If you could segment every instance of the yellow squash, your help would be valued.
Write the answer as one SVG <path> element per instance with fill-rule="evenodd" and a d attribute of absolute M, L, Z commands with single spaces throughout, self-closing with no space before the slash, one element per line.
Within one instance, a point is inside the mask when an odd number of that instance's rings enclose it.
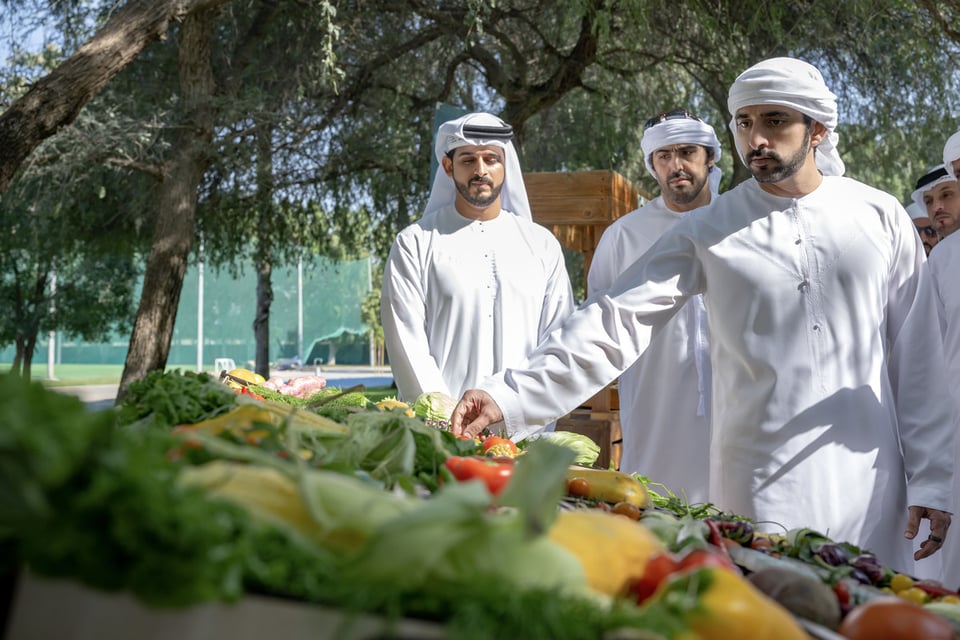
<path fill-rule="evenodd" d="M 747 640 L 805 640 L 807 635 L 787 610 L 757 590 L 745 579 L 731 572 L 718 569 L 711 569 L 715 582 L 703 597 L 701 602 L 708 613 L 704 617 L 696 616 L 689 622 L 704 640 L 735 638 Z"/>
<path fill-rule="evenodd" d="M 630 475 L 614 470 L 595 469 L 577 466 L 571 466 L 567 473 L 567 482 L 579 478 L 586 480 L 589 486 L 588 498 L 605 501 L 610 503 L 625 502 L 632 504 L 642 509 L 650 506 L 650 496 L 642 484 Z"/>
<path fill-rule="evenodd" d="M 583 567 L 590 587 L 608 595 L 625 594 L 631 581 L 642 577 L 649 558 L 665 551 L 665 547 L 655 534 L 641 524 L 626 517 L 594 509 L 574 509 L 560 512 L 549 532 L 549 538 L 576 556 Z"/>

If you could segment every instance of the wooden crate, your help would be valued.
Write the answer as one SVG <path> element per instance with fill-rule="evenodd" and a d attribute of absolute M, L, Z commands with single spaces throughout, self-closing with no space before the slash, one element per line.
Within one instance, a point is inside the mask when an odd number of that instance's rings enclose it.
<path fill-rule="evenodd" d="M 597 245 L 604 230 L 617 219 L 638 208 L 640 192 L 636 186 L 617 172 L 606 170 L 545 173 L 525 173 L 524 180 L 534 221 L 551 229 L 561 245 L 584 255 L 584 290 L 589 293 L 586 278 Z M 617 411 L 619 406 L 615 383 L 585 402 L 585 408 L 597 412 Z"/>
<path fill-rule="evenodd" d="M 523 176 L 534 221 L 551 229 L 561 245 L 584 255 L 584 279 L 588 272 L 595 249 L 605 228 L 617 219 L 638 207 L 640 190 L 617 172 L 606 170 L 599 171 L 528 173 Z"/>
<path fill-rule="evenodd" d="M 619 469 L 622 447 L 622 437 L 618 411 L 600 412 L 579 409 L 556 421 L 556 431 L 568 431 L 588 436 L 600 446 L 600 452 L 595 465 L 607 469 L 613 462 L 614 468 Z"/>
<path fill-rule="evenodd" d="M 532 173 L 523 174 L 533 219 L 544 226 L 562 225 L 579 226 L 606 226 L 621 216 L 638 207 L 638 189 L 631 183 L 615 171 L 600 170 L 596 171 Z"/>

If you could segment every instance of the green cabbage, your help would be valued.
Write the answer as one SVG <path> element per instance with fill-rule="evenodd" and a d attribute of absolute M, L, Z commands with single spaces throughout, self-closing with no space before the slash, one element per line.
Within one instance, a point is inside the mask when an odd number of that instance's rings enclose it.
<path fill-rule="evenodd" d="M 599 445 L 586 435 L 565 431 L 556 431 L 552 432 L 543 432 L 535 437 L 539 439 L 546 439 L 553 443 L 570 448 L 577 454 L 573 464 L 584 466 L 592 466 L 599 457 L 600 449 Z"/>
<path fill-rule="evenodd" d="M 424 392 L 415 401 L 412 406 L 414 413 L 425 420 L 429 425 L 446 428 L 450 420 L 457 401 L 443 392 Z"/>

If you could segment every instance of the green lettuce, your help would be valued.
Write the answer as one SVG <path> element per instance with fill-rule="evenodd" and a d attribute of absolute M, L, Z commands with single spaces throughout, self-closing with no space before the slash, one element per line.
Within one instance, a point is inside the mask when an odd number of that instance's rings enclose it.
<path fill-rule="evenodd" d="M 424 392 L 415 401 L 412 406 L 414 413 L 419 417 L 423 418 L 428 425 L 442 428 L 446 428 L 449 422 L 457 401 L 443 392 Z"/>
<path fill-rule="evenodd" d="M 537 439 L 543 439 L 558 445 L 566 447 L 573 450 L 577 454 L 573 464 L 584 466 L 592 466 L 599 457 L 600 449 L 599 445 L 586 435 L 565 431 L 556 431 L 554 432 L 545 432 L 536 436 Z"/>

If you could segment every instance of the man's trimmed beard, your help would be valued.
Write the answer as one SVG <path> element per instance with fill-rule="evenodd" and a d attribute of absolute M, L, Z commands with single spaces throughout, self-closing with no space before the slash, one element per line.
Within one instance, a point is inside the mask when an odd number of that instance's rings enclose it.
<path fill-rule="evenodd" d="M 677 171 L 670 174 L 665 182 L 661 186 L 661 195 L 668 201 L 677 205 L 685 205 L 689 204 L 698 198 L 701 192 L 706 186 L 709 179 L 710 168 L 708 166 L 706 172 L 699 178 L 685 171 Z M 691 183 L 687 188 L 677 189 L 670 186 L 669 181 L 678 177 L 686 177 Z"/>
<path fill-rule="evenodd" d="M 455 185 L 458 192 L 470 205 L 481 208 L 485 208 L 495 202 L 500 195 L 503 186 L 503 182 L 498 186 L 493 186 L 492 180 L 484 180 L 483 182 L 491 186 L 491 192 L 489 196 L 475 196 L 470 193 L 470 184 L 461 182 L 454 180 Z"/>
<path fill-rule="evenodd" d="M 755 179 L 762 183 L 777 183 L 793 176 L 800 170 L 810 149 L 812 127 L 807 127 L 801 146 L 798 152 L 785 161 L 780 155 L 773 151 L 767 150 L 758 150 L 750 153 L 747 158 L 749 167 Z M 772 169 L 755 170 L 753 164 L 748 161 L 757 157 L 767 158 L 775 161 L 780 165 Z"/>

